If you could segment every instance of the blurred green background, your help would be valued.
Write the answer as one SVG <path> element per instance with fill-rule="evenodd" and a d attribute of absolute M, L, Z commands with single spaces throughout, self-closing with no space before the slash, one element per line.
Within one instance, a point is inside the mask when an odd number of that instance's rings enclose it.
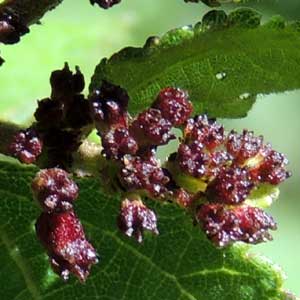
<path fill-rule="evenodd" d="M 50 94 L 49 77 L 51 71 L 62 66 L 65 61 L 69 62 L 72 68 L 76 65 L 80 66 L 88 82 L 96 65 L 102 57 L 108 56 L 125 46 L 141 46 L 148 36 L 161 34 L 172 28 L 195 23 L 199 21 L 208 8 L 201 4 L 184 4 L 183 0 L 124 0 L 122 4 L 106 11 L 90 6 L 87 0 L 65 0 L 63 4 L 44 18 L 42 24 L 31 27 L 31 33 L 23 38 L 20 44 L 1 48 L 1 56 L 5 58 L 6 62 L 0 69 L 0 89 L 1 93 L 0 110 L 0 118 L 20 123 L 29 123 L 36 106 L 36 100 L 44 98 Z M 300 295 L 300 287 L 297 272 L 300 268 L 300 203 L 298 199 L 300 194 L 300 123 L 299 119 L 300 111 L 300 91 L 266 96 L 261 95 L 247 118 L 236 120 L 223 120 L 227 128 L 241 129 L 246 128 L 252 129 L 258 134 L 263 134 L 267 141 L 272 142 L 274 148 L 287 154 L 290 161 L 290 169 L 294 173 L 293 177 L 282 186 L 280 200 L 269 209 L 279 224 L 279 229 L 274 235 L 274 241 L 266 244 L 254 247 L 252 251 L 264 254 L 280 265 L 288 275 L 285 287 Z M 281 14 L 288 18 L 300 18 L 300 0 L 281 0 L 272 5 L 264 6 L 263 11 L 266 19 L 273 14 Z"/>

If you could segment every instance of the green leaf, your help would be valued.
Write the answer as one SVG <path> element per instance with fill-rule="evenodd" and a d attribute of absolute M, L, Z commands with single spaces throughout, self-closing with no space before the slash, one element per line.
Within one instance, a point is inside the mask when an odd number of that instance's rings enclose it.
<path fill-rule="evenodd" d="M 288 25 L 276 18 L 264 25 L 260 25 L 260 15 L 254 10 L 242 8 L 231 13 L 227 16 L 224 11 L 210 11 L 203 19 L 202 23 L 197 24 L 193 27 L 185 27 L 168 32 L 160 38 L 150 38 L 142 48 L 128 47 L 115 54 L 110 59 L 103 59 L 97 67 L 90 86 L 90 91 L 99 86 L 104 79 L 120 85 L 127 89 L 131 97 L 130 110 L 135 113 L 150 105 L 161 88 L 168 86 L 177 86 L 188 90 L 195 107 L 197 113 L 207 113 L 213 117 L 240 117 L 245 116 L 252 106 L 258 94 L 266 94 L 286 91 L 300 88 L 300 38 L 299 23 Z"/>
<path fill-rule="evenodd" d="M 46 255 L 35 237 L 34 224 L 40 212 L 31 197 L 30 182 L 37 170 L 32 167 L 26 167 L 6 162 L 0 162 L 0 258 L 1 264 L 0 281 L 2 285 L 0 292 L 0 300 L 37 300 L 66 299 L 86 300 L 99 299 L 108 300 L 115 299 L 132 300 L 136 299 L 197 300 L 285 300 L 287 295 L 282 290 L 282 276 L 279 270 L 263 259 L 248 253 L 245 247 L 238 245 L 225 250 L 216 249 L 206 238 L 200 230 L 192 225 L 190 218 L 185 215 L 182 210 L 170 204 L 149 204 L 158 213 L 160 236 L 146 235 L 144 243 L 140 244 L 123 236 L 117 229 L 115 222 L 120 202 L 118 198 L 105 195 L 99 187 L 99 181 L 92 179 L 83 179 L 78 181 L 80 188 L 80 197 L 76 204 L 76 210 L 85 227 L 88 236 L 100 254 L 100 263 L 92 268 L 92 273 L 84 286 L 73 279 L 68 283 L 64 283 L 50 270 Z"/>
<path fill-rule="evenodd" d="M 185 0 L 185 2 L 201 2 L 211 7 L 214 7 L 219 6 L 222 4 L 226 4 L 231 3 L 238 4 L 255 3 L 257 2 L 270 3 L 276 2 L 276 0 L 262 0 L 264 1 L 258 0 Z"/>

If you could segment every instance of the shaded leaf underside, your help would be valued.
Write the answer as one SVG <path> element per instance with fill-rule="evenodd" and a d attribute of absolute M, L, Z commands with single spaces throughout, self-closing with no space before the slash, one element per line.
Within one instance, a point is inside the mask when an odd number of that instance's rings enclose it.
<path fill-rule="evenodd" d="M 115 54 L 109 59 L 103 59 L 96 69 L 90 86 L 90 90 L 98 87 L 103 79 L 107 80 L 120 85 L 127 89 L 131 97 L 130 110 L 135 113 L 150 105 L 161 88 L 168 86 L 177 86 L 188 90 L 195 107 L 196 113 L 207 113 L 213 117 L 240 117 L 245 116 L 255 101 L 257 95 L 280 92 L 300 88 L 300 33 L 294 25 L 281 28 L 268 24 L 253 28 L 247 28 L 240 26 L 227 27 L 211 30 L 201 31 L 199 25 L 194 27 L 174 30 L 164 35 L 152 45 L 141 48 L 126 48 Z"/>
<path fill-rule="evenodd" d="M 120 234 L 117 229 L 115 222 L 120 202 L 117 198 L 108 197 L 99 188 L 99 182 L 93 179 L 79 180 L 80 190 L 80 197 L 76 205 L 76 210 L 85 227 L 88 236 L 100 254 L 100 263 L 92 269 L 92 273 L 84 286 L 73 279 L 68 283 L 64 283 L 50 270 L 46 255 L 35 237 L 34 224 L 40 212 L 31 198 L 30 183 L 36 169 L 32 167 L 23 167 L 9 162 L 0 162 L 0 260 L 1 264 L 0 281 L 2 285 L 0 292 L 0 299 L 7 300 L 67 299 L 86 300 L 96 299 L 107 300 L 117 299 L 129 300 L 140 299 L 197 300 L 281 300 L 286 298 L 281 290 L 282 286 L 281 274 L 266 261 L 248 254 L 245 247 L 236 246 L 226 250 L 216 249 L 181 210 L 169 204 L 149 204 L 158 214 L 160 235 L 156 237 L 151 235 L 146 235 L 144 243 L 140 245 Z"/>

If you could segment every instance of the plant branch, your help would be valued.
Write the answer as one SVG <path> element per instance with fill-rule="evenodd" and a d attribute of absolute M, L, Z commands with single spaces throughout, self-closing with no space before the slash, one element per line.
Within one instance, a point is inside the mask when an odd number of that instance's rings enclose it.
<path fill-rule="evenodd" d="M 6 0 L 0 4 L 0 15 L 3 11 L 7 10 L 11 11 L 17 14 L 24 23 L 28 26 L 38 22 L 43 16 L 46 12 L 53 9 L 64 0 Z"/>

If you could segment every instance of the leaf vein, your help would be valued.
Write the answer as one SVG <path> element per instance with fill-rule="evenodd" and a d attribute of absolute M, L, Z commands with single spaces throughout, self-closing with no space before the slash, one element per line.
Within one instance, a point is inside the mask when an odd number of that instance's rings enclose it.
<path fill-rule="evenodd" d="M 197 300 L 194 295 L 193 295 L 183 288 L 176 277 L 176 276 L 173 275 L 162 269 L 157 265 L 153 262 L 146 256 L 136 250 L 136 249 L 125 243 L 119 238 L 113 234 L 109 231 L 103 231 L 103 233 L 109 236 L 114 239 L 117 243 L 121 245 L 128 250 L 136 255 L 137 257 L 146 262 L 153 267 L 158 270 L 167 278 L 174 282 L 179 291 L 184 295 L 190 300 Z"/>
<path fill-rule="evenodd" d="M 31 276 L 31 273 L 29 268 L 24 262 L 22 257 L 19 252 L 14 251 L 14 249 L 11 244 L 11 243 L 6 235 L 3 230 L 0 229 L 0 238 L 3 243 L 7 249 L 10 256 L 20 270 L 23 277 L 28 290 L 32 296 L 32 300 L 38 300 L 42 299 L 37 286 L 36 285 L 34 280 Z"/>

